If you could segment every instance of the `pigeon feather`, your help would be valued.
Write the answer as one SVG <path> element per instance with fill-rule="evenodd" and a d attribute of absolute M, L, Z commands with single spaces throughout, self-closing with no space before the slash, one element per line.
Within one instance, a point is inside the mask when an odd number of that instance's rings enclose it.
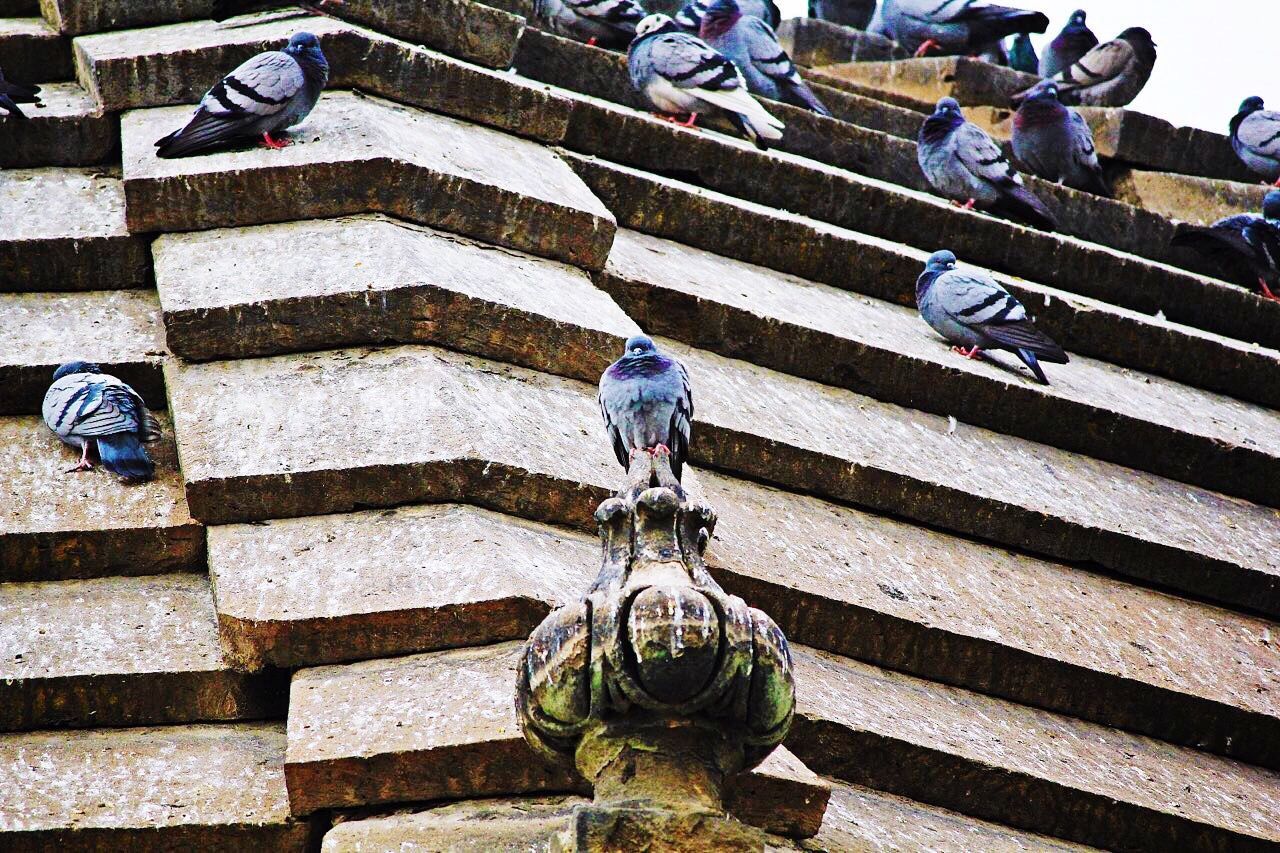
<path fill-rule="evenodd" d="M 97 365 L 84 362 L 71 362 L 58 368 L 43 401 L 42 412 L 46 425 L 66 444 L 83 449 L 90 444 L 96 447 L 100 460 L 107 469 L 127 479 L 149 479 L 154 473 L 154 466 L 141 444 L 159 439 L 159 426 L 136 391 L 118 378 L 101 372 Z"/>
<path fill-rule="evenodd" d="M 794 63 L 780 44 L 774 31 L 768 24 L 756 17 L 742 14 L 737 0 L 714 0 L 703 19 L 700 36 L 708 45 L 733 61 L 741 72 L 750 92 L 760 96 L 783 101 L 826 116 L 831 114 L 804 81 Z"/>
<path fill-rule="evenodd" d="M 1047 79 L 1031 89 L 1014 116 L 1011 144 L 1016 159 L 1028 171 L 1042 178 L 1099 195 L 1110 196 L 1110 190 L 1105 180 L 1089 126 L 1081 115 L 1058 100 L 1056 83 Z"/>
<path fill-rule="evenodd" d="M 1226 278 L 1260 283 L 1266 293 L 1273 288 L 1280 289 L 1280 190 L 1272 189 L 1265 197 L 1261 216 L 1254 214 L 1238 214 L 1220 219 L 1209 226 L 1195 226 L 1183 223 L 1178 226 L 1171 241 L 1172 246 L 1190 248 L 1216 263 Z"/>
<path fill-rule="evenodd" d="M 692 33 L 700 32 L 703 17 L 715 0 L 691 0 L 675 13 L 675 22 L 682 28 Z M 776 29 L 781 24 L 781 11 L 773 0 L 739 0 L 739 7 L 743 15 L 757 17 Z"/>
<path fill-rule="evenodd" d="M 680 479 L 683 465 L 688 456 L 694 410 L 691 389 L 687 371 L 679 361 L 662 354 L 648 337 L 639 334 L 627 340 L 624 355 L 608 367 L 601 376 L 598 400 L 608 436 L 619 463 L 628 468 L 632 451 L 651 450 L 661 443 L 671 451 L 670 464 L 676 479 Z"/>
<path fill-rule="evenodd" d="M 1126 106 L 1134 100 L 1149 80 L 1156 60 L 1156 47 L 1148 31 L 1140 27 L 1125 29 L 1117 38 L 1095 47 L 1070 66 L 1060 71 L 1051 78 L 1058 85 L 1059 97 L 1063 104 L 1111 107 Z M 1014 96 L 1013 101 L 1016 106 L 1030 93 L 1029 89 Z"/>
<path fill-rule="evenodd" d="M 940 53 L 948 55 L 969 55 L 982 51 L 990 45 L 1016 33 L 1044 33 L 1050 23 L 1043 13 L 1002 6 L 978 0 L 883 0 L 869 27 L 870 31 L 895 40 L 908 51 L 915 52 L 927 41 L 935 42 Z"/>
<path fill-rule="evenodd" d="M 637 0 L 535 0 L 534 9 L 536 18 L 552 32 L 582 41 L 594 39 L 597 45 L 610 48 L 625 48 L 635 36 L 637 25 L 647 13 Z"/>
<path fill-rule="evenodd" d="M 1039 76 L 1047 78 L 1052 77 L 1074 64 L 1098 44 L 1098 39 L 1086 24 L 1087 17 L 1084 10 L 1075 10 L 1064 29 L 1046 46 L 1040 59 L 1038 72 Z"/>
<path fill-rule="evenodd" d="M 1280 112 L 1264 110 L 1264 99 L 1255 96 L 1245 100 L 1229 124 L 1230 138 L 1233 149 L 1241 161 L 1250 169 L 1268 182 L 1280 181 Z"/>

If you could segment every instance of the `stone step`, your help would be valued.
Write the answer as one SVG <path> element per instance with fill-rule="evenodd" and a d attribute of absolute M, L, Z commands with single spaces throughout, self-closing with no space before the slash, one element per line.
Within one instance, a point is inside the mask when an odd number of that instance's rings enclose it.
<path fill-rule="evenodd" d="M 39 0 L 0 0 L 0 17 L 34 17 L 41 14 Z"/>
<path fill-rule="evenodd" d="M 297 671 L 291 684 L 285 771 L 292 813 L 303 816 L 319 809 L 544 792 L 582 791 L 584 783 L 567 768 L 550 765 L 535 755 L 519 733 L 512 693 L 521 644 L 509 643 Z M 829 792 L 828 786 L 781 748 L 726 792 L 726 806 L 736 817 L 775 833 L 795 837 L 811 837 L 820 827 Z"/>
<path fill-rule="evenodd" d="M 1280 775 L 1256 767 L 918 679 L 793 645 L 798 697 L 797 715 L 786 745 L 815 770 L 846 780 L 1019 828 L 1109 849 L 1202 851 L 1273 849 L 1280 840 Z"/>
<path fill-rule="evenodd" d="M 196 573 L 143 577 L 122 577 L 53 582 L 0 584 L 0 646 L 6 650 L 0 661 L 0 732 L 57 727 L 137 726 L 282 716 L 285 710 L 285 680 L 273 673 L 249 675 L 231 670 L 219 647 L 216 618 L 208 579 Z"/>
<path fill-rule="evenodd" d="M 257 723 L 79 731 L 35 732 L 0 736 L 0 785 L 8 794 L 0 802 L 0 846 L 13 853 L 32 853 L 50 850 L 213 851 L 229 853 L 251 849 L 287 852 L 313 849 L 313 824 L 290 817 L 283 771 L 285 736 L 283 724 Z"/>
<path fill-rule="evenodd" d="M 44 166 L 82 166 L 103 163 L 112 158 L 117 148 L 117 122 L 102 111 L 82 88 L 74 83 L 49 83 L 41 85 L 42 106 L 23 109 L 30 120 L 26 122 L 0 121 L 0 168 L 34 168 Z"/>
<path fill-rule="evenodd" d="M 121 180 L 109 173 L 89 168 L 50 168 L 0 171 L 0 214 L 8 224 L 5 234 L 0 235 L 0 292 L 65 291 L 139 288 L 149 285 L 150 272 L 146 240 L 130 235 L 125 223 L 125 192 Z"/>
<path fill-rule="evenodd" d="M 55 370 L 60 364 L 75 360 L 94 361 L 109 373 L 131 384 L 152 409 L 165 407 L 161 362 L 165 352 L 159 302 L 153 291 L 132 290 L 128 291 L 96 291 L 73 294 L 57 293 L 0 294 L 0 386 L 6 390 L 0 401 L 0 414 L 38 414 Z"/>
<path fill-rule="evenodd" d="M 325 93 L 311 118 L 295 133 L 296 143 L 278 152 L 261 148 L 170 161 L 154 157 L 153 141 L 186 120 L 185 107 L 132 112 L 122 117 L 122 142 L 129 228 L 134 231 L 181 231 L 378 211 L 590 269 L 602 268 L 615 230 L 612 216 L 559 157 L 543 146 L 486 128 L 349 92 Z M 272 200 L 260 206 L 243 205 L 239 200 L 254 197 Z"/>
<path fill-rule="evenodd" d="M 346 0 L 342 5 L 333 7 L 332 14 L 408 42 L 422 45 L 488 68 L 503 69 L 510 67 L 524 24 L 523 18 L 492 6 L 466 0 Z"/>
<path fill-rule="evenodd" d="M 77 461 L 78 454 L 59 442 L 39 416 L 0 417 L 0 464 L 7 473 L 0 495 L 0 581 L 47 581 L 115 575 L 141 575 L 203 570 L 205 553 L 204 529 L 189 516 L 168 417 L 159 413 L 164 438 L 147 449 L 157 466 L 157 478 L 143 485 L 128 485 L 101 469 L 73 474 L 63 473 Z"/>
<path fill-rule="evenodd" d="M 1118 197 L 1166 216 L 1195 224 L 1208 225 L 1219 219 L 1240 213 L 1260 211 L 1268 188 L 1257 182 L 1242 182 L 1133 169 L 1128 169 L 1121 172 L 1112 184 Z"/>
<path fill-rule="evenodd" d="M 878 61 L 907 58 L 909 54 L 890 39 L 863 30 L 809 17 L 794 17 L 781 22 L 776 33 L 780 43 L 796 63 L 805 66 L 819 66 L 852 61 Z"/>
<path fill-rule="evenodd" d="M 41 17 L 2 17 L 0 21 L 0 65 L 13 79 L 28 83 L 41 83 L 68 80 L 72 77 L 72 67 L 70 46 L 67 40 Z"/>
<path fill-rule="evenodd" d="M 70 37 L 99 32 L 151 26 L 204 18 L 210 15 L 212 0 L 150 0 L 144 4 L 125 0 L 41 0 L 42 10 L 45 19 L 56 30 Z"/>

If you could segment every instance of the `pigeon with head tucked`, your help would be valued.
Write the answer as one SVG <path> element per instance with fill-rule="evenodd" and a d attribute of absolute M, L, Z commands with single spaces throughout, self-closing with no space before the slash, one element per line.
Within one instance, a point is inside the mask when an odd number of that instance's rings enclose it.
<path fill-rule="evenodd" d="M 1252 96 L 1242 102 L 1238 111 L 1229 123 L 1230 141 L 1233 149 L 1241 161 L 1251 170 L 1268 182 L 1280 186 L 1280 112 L 1265 110 L 1263 98 Z"/>
<path fill-rule="evenodd" d="M 734 63 L 694 35 L 683 32 L 667 15 L 655 14 L 645 18 L 637 27 L 637 36 L 628 49 L 628 69 L 632 86 L 661 114 L 688 114 L 687 126 L 692 126 L 698 113 L 714 109 L 724 110 L 742 134 L 762 148 L 782 138 L 783 123 L 770 114 L 749 93 L 743 76 Z"/>
<path fill-rule="evenodd" d="M 1115 39 L 1095 47 L 1074 63 L 1050 77 L 1058 85 L 1059 97 L 1063 104 L 1106 107 L 1126 106 L 1134 100 L 1149 80 L 1157 57 L 1156 46 L 1147 30 L 1140 27 L 1132 27 L 1125 30 Z M 1017 106 L 1030 90 L 1014 95 L 1013 102 Z"/>
<path fill-rule="evenodd" d="M 928 181 L 938 193 L 956 203 L 1013 219 L 1043 230 L 1056 230 L 1057 224 L 1052 214 L 1023 184 L 1022 178 L 1009 162 L 998 144 L 979 127 L 965 120 L 956 99 L 943 97 L 937 104 L 935 112 L 924 121 L 918 140 L 918 162 Z"/>
<path fill-rule="evenodd" d="M 28 118 L 18 105 L 22 103 L 41 104 L 38 95 L 40 91 L 40 86 L 27 85 L 6 79 L 2 71 L 0 74 L 0 108 L 6 116 L 10 116 L 24 120 Z"/>
<path fill-rule="evenodd" d="M 675 23 L 681 28 L 695 34 L 699 32 L 703 18 L 714 0 L 689 0 L 675 15 Z M 743 15 L 757 17 L 773 28 L 777 28 L 781 21 L 781 11 L 773 0 L 739 0 L 739 9 Z"/>
<path fill-rule="evenodd" d="M 157 423 L 136 391 L 116 377 L 102 373 L 98 365 L 77 360 L 60 366 L 53 375 L 53 381 L 44 398 L 42 412 L 45 423 L 64 443 L 81 450 L 80 463 L 69 471 L 87 470 L 93 467 L 89 459 L 90 448 L 94 448 L 104 468 L 128 480 L 147 480 L 154 475 L 154 465 L 141 443 L 158 440 L 160 433 Z"/>
<path fill-rule="evenodd" d="M 868 28 L 872 32 L 894 40 L 906 50 L 920 57 L 930 52 L 946 55 L 971 55 L 1015 33 L 1044 33 L 1050 23 L 1043 13 L 996 5 L 982 0 L 882 0 Z"/>
<path fill-rule="evenodd" d="M 1007 53 L 1008 57 L 1008 66 L 1013 69 L 1025 73 L 1038 74 L 1039 61 L 1029 35 L 1025 33 L 1019 33 L 1015 37 Z"/>
<path fill-rule="evenodd" d="M 314 107 L 328 79 L 329 67 L 317 38 L 309 33 L 301 32 L 294 35 L 283 50 L 263 52 L 249 59 L 221 80 L 203 97 L 197 110 L 186 126 L 156 141 L 157 157 L 176 158 L 203 152 L 245 139 L 260 137 L 268 148 L 282 148 L 288 143 L 274 139 L 272 135 L 304 120 Z"/>
<path fill-rule="evenodd" d="M 759 18 L 742 14 L 737 0 L 714 0 L 704 15 L 699 36 L 710 46 L 734 62 L 743 75 L 750 92 L 760 96 L 793 104 L 825 116 L 831 114 L 801 77 L 794 63 L 780 44 L 772 28 Z"/>
<path fill-rule="evenodd" d="M 1280 301 L 1276 290 L 1280 290 L 1280 189 L 1272 189 L 1265 195 L 1261 216 L 1254 214 L 1239 214 L 1223 218 L 1206 227 L 1179 224 L 1171 241 L 1172 246 L 1190 248 L 1213 260 L 1226 272 L 1256 279 L 1265 298 Z"/>
<path fill-rule="evenodd" d="M 647 14 L 637 0 L 534 0 L 534 11 L 538 20 L 552 32 L 602 47 L 613 48 L 625 48 L 635 36 L 636 26 Z"/>
<path fill-rule="evenodd" d="M 1050 80 L 1043 80 L 1029 91 L 1014 117 L 1011 143 L 1015 158 L 1028 171 L 1042 178 L 1099 195 L 1110 196 L 1110 190 L 1104 178 L 1089 126 L 1081 115 L 1058 100 L 1057 84 Z"/>
<path fill-rule="evenodd" d="M 644 335 L 636 335 L 626 341 L 624 354 L 604 371 L 600 379 L 598 399 L 607 432 L 618 461 L 628 469 L 632 453 L 669 450 L 672 472 L 678 481 L 688 454 L 693 414 L 693 404 L 688 374 L 680 362 L 659 352 L 651 339 Z"/>
<path fill-rule="evenodd" d="M 930 256 L 916 284 L 916 300 L 919 313 L 926 323 L 953 345 L 953 350 L 968 358 L 977 358 L 985 348 L 1012 351 L 1032 372 L 1042 384 L 1050 384 L 1038 362 L 1068 363 L 1068 357 L 1062 347 L 1036 328 L 1028 317 L 1024 306 L 1003 287 L 981 271 L 956 269 L 956 255 L 946 249 Z"/>
<path fill-rule="evenodd" d="M 1086 14 L 1084 10 L 1075 10 L 1066 25 L 1045 48 L 1039 63 L 1038 73 L 1041 77 L 1050 78 L 1074 64 L 1098 44 L 1098 39 L 1086 24 Z"/>

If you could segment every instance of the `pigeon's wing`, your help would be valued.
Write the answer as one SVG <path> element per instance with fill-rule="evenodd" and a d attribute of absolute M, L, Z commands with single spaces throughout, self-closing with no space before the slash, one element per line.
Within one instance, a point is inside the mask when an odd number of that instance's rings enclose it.
<path fill-rule="evenodd" d="M 1269 270 L 1271 280 L 1280 275 L 1280 226 L 1271 221 L 1259 218 L 1246 225 L 1242 231 L 1243 238 L 1253 250 L 1260 265 Z"/>
<path fill-rule="evenodd" d="M 709 3 L 700 2 L 700 0 L 691 0 L 676 12 L 674 19 L 678 25 L 688 30 L 695 32 L 699 30 L 702 19 Z"/>
<path fill-rule="evenodd" d="M 625 467 L 629 466 L 630 457 L 621 430 L 615 420 L 609 401 L 611 382 L 607 374 L 601 378 L 598 396 L 598 401 L 607 434 L 619 463 Z"/>
<path fill-rule="evenodd" d="M 955 132 L 954 144 L 956 155 L 961 163 L 972 175 L 981 180 L 997 186 L 1022 183 L 1017 172 L 996 142 L 980 128 L 969 122 L 965 122 Z"/>
<path fill-rule="evenodd" d="M 668 433 L 670 439 L 669 447 L 672 452 L 672 471 L 679 480 L 684 461 L 687 460 L 691 437 L 692 422 L 694 409 L 690 382 L 685 366 L 677 361 L 675 364 L 681 385 L 672 413 Z"/>
<path fill-rule="evenodd" d="M 1122 73 L 1135 58 L 1133 47 L 1124 39 L 1115 39 L 1095 47 L 1069 67 L 1059 72 L 1054 79 L 1058 82 L 1060 93 L 1066 94 L 1111 80 Z"/>
<path fill-rule="evenodd" d="M 158 436 L 158 428 L 139 397 L 129 386 L 111 377 L 96 377 L 79 382 L 61 403 L 51 426 L 60 434 L 92 437 L 126 433 L 147 433 L 153 429 Z"/>
<path fill-rule="evenodd" d="M 1048 361 L 1066 363 L 1067 355 L 1058 344 L 1037 329 L 1028 318 L 1024 306 L 1002 286 L 987 277 L 959 270 L 953 270 L 945 274 L 934 285 L 938 305 L 957 322 L 968 326 L 1001 345 L 1016 350 L 1025 349 Z"/>
<path fill-rule="evenodd" d="M 1239 141 L 1260 155 L 1273 158 L 1280 158 L 1280 112 L 1266 111 L 1257 111 L 1247 116 L 1239 125 L 1236 135 Z"/>
<path fill-rule="evenodd" d="M 0 110 L 7 116 L 12 116 L 19 119 L 26 120 L 28 117 L 8 95 L 0 94 Z"/>
<path fill-rule="evenodd" d="M 829 116 L 830 112 L 804 81 L 793 61 L 780 44 L 774 30 L 761 19 L 754 17 L 743 17 L 739 22 L 752 65 L 761 73 L 773 80 L 789 100 L 800 104 L 821 115 Z"/>
<path fill-rule="evenodd" d="M 646 16 L 646 12 L 637 0 L 566 0 L 566 5 L 580 16 L 618 29 L 624 32 L 634 33 L 635 25 Z"/>
<path fill-rule="evenodd" d="M 700 89 L 712 92 L 745 88 L 740 73 L 732 62 L 698 38 L 686 33 L 666 33 L 654 40 L 650 54 L 653 70 L 676 87 L 687 89 Z"/>

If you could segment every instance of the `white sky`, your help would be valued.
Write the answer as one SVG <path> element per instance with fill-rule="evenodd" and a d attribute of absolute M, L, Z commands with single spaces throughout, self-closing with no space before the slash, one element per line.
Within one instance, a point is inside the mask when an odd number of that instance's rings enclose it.
<path fill-rule="evenodd" d="M 1158 58 L 1150 82 L 1130 107 L 1182 125 L 1191 125 L 1226 134 L 1228 122 L 1243 98 L 1257 94 L 1266 100 L 1268 109 L 1280 110 L 1280 0 L 1100 0 L 995 0 L 1004 5 L 1041 11 L 1050 17 L 1050 27 L 1044 36 L 1032 35 L 1037 51 L 1063 27 L 1072 11 L 1082 7 L 1088 14 L 1088 24 L 1102 42 L 1112 39 L 1128 26 L 1145 26 L 1157 44 Z M 805 14 L 808 0 L 777 0 L 785 18 Z"/>

